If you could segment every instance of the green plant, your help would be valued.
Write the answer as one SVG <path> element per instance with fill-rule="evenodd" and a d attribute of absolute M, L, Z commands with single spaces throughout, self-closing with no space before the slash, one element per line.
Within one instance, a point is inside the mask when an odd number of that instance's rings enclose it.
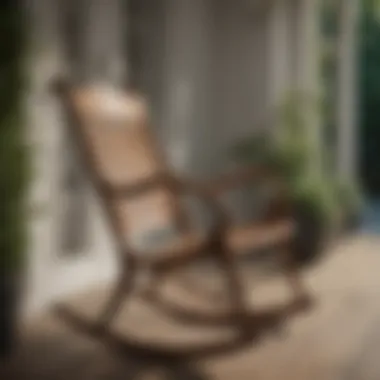
<path fill-rule="evenodd" d="M 276 130 L 276 137 L 274 138 L 267 134 L 256 135 L 238 143 L 233 149 L 233 154 L 234 158 L 243 163 L 263 163 L 268 166 L 281 173 L 288 178 L 295 178 L 305 171 L 310 161 L 309 157 L 312 150 L 304 126 L 303 116 L 298 106 L 295 102 L 295 94 L 291 95 L 279 110 L 279 114 L 281 119 L 281 123 Z"/>
<path fill-rule="evenodd" d="M 317 112 L 320 104 L 309 97 L 293 93 L 286 100 L 280 109 L 280 123 L 277 127 L 275 139 L 268 136 L 257 137 L 242 142 L 234 148 L 234 157 L 239 161 L 245 163 L 260 162 L 271 166 L 285 178 L 291 191 L 292 201 L 296 208 L 305 210 L 303 214 L 312 219 L 316 228 L 328 229 L 339 224 L 344 215 L 357 212 L 361 208 L 360 192 L 351 185 L 343 184 L 334 180 L 330 172 L 329 162 L 325 162 L 318 140 L 314 146 L 310 136 L 308 121 L 312 112 Z M 309 170 L 313 166 L 320 170 Z"/>
<path fill-rule="evenodd" d="M 359 216 L 364 206 L 364 199 L 362 191 L 357 184 L 350 183 L 346 182 L 338 181 L 335 185 L 335 196 L 339 203 L 342 212 L 345 216 L 349 218 L 353 217 L 355 218 Z"/>
<path fill-rule="evenodd" d="M 336 200 L 333 184 L 319 177 L 310 177 L 312 178 L 299 179 L 295 183 L 293 193 L 293 202 L 312 211 L 318 221 L 322 222 L 326 227 L 330 227 L 336 224 L 339 220 L 340 215 L 338 206 Z"/>
<path fill-rule="evenodd" d="M 275 126 L 275 137 L 267 135 L 258 135 L 238 143 L 233 149 L 234 158 L 240 162 L 247 163 L 262 162 L 272 167 L 285 176 L 290 181 L 298 181 L 298 178 L 303 178 L 315 161 L 319 160 L 316 143 L 310 139 L 310 131 L 308 128 L 308 121 L 318 109 L 319 103 L 304 94 L 294 93 L 289 94 L 286 100 L 279 109 L 279 124 Z"/>

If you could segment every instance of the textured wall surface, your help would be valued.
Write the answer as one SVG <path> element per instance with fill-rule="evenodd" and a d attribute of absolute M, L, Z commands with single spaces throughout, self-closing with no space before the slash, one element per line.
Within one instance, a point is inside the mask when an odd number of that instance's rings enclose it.
<path fill-rule="evenodd" d="M 267 7 L 251 8 L 248 2 L 232 0 L 219 1 L 185 0 L 157 0 L 153 8 L 148 0 L 132 1 L 130 31 L 135 51 L 139 58 L 124 62 L 124 70 L 130 66 L 130 75 L 135 75 L 139 86 L 151 100 L 154 126 L 171 163 L 180 171 L 203 177 L 225 171 L 229 165 L 228 150 L 237 140 L 269 125 L 281 83 L 287 83 L 290 70 L 281 70 L 286 51 L 280 37 L 286 34 L 286 28 L 295 20 L 284 12 L 275 16 L 275 8 Z M 89 235 L 86 247 L 74 255 L 62 255 L 59 242 L 62 231 L 62 215 L 65 211 L 67 196 L 61 182 L 68 164 L 64 154 L 72 154 L 64 137 L 64 123 L 59 105 L 46 89 L 51 75 L 71 69 L 64 54 L 60 29 L 62 21 L 56 1 L 34 0 L 30 3 L 32 50 L 30 65 L 31 86 L 28 98 L 30 140 L 33 147 L 34 181 L 31 189 L 30 246 L 30 265 L 27 300 L 28 310 L 38 310 L 52 300 L 110 278 L 115 270 L 108 234 L 92 193 L 87 188 Z M 99 1 L 82 0 L 87 7 L 92 6 L 86 17 L 90 17 L 82 31 L 81 40 L 86 48 L 80 58 L 83 76 L 93 81 L 119 82 L 121 75 L 120 62 L 125 46 L 120 40 L 120 35 L 125 35 L 125 21 L 128 17 L 120 18 L 121 7 L 117 0 L 107 1 L 107 8 Z M 109 12 L 108 25 L 104 20 L 104 15 Z M 282 18 L 282 23 L 278 23 L 277 17 Z"/>

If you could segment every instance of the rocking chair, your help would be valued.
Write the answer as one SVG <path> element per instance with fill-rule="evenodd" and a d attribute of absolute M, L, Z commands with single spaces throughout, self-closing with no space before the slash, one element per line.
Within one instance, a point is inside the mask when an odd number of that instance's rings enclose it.
<path fill-rule="evenodd" d="M 136 94 L 107 94 L 95 88 L 74 86 L 64 79 L 54 80 L 54 91 L 61 101 L 68 118 L 69 130 L 80 151 L 83 161 L 106 214 L 118 249 L 117 255 L 121 274 L 104 310 L 95 322 L 85 320 L 66 307 L 57 306 L 58 314 L 74 327 L 99 339 L 118 351 L 153 360 L 185 360 L 196 359 L 229 352 L 257 341 L 265 329 L 276 328 L 287 318 L 311 306 L 311 301 L 300 280 L 296 264 L 292 258 L 292 245 L 296 234 L 285 189 L 263 222 L 241 227 L 233 225 L 230 215 L 219 200 L 219 195 L 250 181 L 276 181 L 281 186 L 281 179 L 265 168 L 251 167 L 230 174 L 218 180 L 200 183 L 184 180 L 175 175 L 163 158 L 150 131 L 146 104 Z M 185 323 L 227 328 L 231 330 L 233 338 L 196 346 L 177 346 L 152 343 L 148 345 L 134 339 L 122 338 L 108 329 L 125 302 L 136 290 L 137 277 L 141 272 L 148 273 L 150 280 L 140 295 L 162 312 Z M 225 282 L 225 289 L 221 293 L 227 296 L 229 310 L 222 313 L 208 313 L 177 307 L 160 299 L 160 286 L 176 272 L 204 258 L 209 258 L 219 269 Z M 251 310 L 244 296 L 244 289 L 237 266 L 242 253 L 272 246 L 280 252 L 285 271 L 294 295 L 293 300 L 288 304 L 261 311 Z M 145 252 L 131 244 L 133 233 L 147 227 L 147 221 L 151 224 L 171 221 L 179 235 L 166 247 Z M 214 225 L 205 236 L 192 232 L 189 216 L 181 202 L 182 194 L 191 194 L 205 202 L 214 215 Z"/>

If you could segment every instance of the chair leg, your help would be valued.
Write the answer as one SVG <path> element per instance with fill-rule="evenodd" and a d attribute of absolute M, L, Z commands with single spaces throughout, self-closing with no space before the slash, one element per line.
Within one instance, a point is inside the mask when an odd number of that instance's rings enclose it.
<path fill-rule="evenodd" d="M 281 256 L 280 256 L 282 263 L 281 263 L 285 274 L 287 277 L 291 288 L 296 295 L 302 293 L 302 285 L 300 281 L 299 276 L 297 272 L 297 265 L 294 258 L 292 254 L 292 246 L 286 247 L 288 246 L 281 248 Z"/>
<path fill-rule="evenodd" d="M 108 301 L 100 315 L 98 320 L 98 324 L 100 329 L 106 329 L 121 309 L 127 298 L 130 297 L 135 285 L 135 279 L 136 274 L 135 272 L 135 268 L 131 268 L 127 267 L 123 272 L 120 277 L 114 288 L 109 300 Z"/>
<path fill-rule="evenodd" d="M 301 304 L 307 306 L 311 305 L 312 301 L 306 288 L 300 277 L 300 275 L 297 270 L 297 266 L 294 258 L 292 254 L 291 247 L 290 248 L 286 248 L 282 250 L 282 259 L 285 272 L 289 285 L 293 292 L 295 300 Z"/>
<path fill-rule="evenodd" d="M 217 304 L 225 304 L 226 298 L 224 293 L 220 293 L 214 290 L 207 289 L 201 284 L 195 280 L 185 275 L 181 275 L 176 278 L 176 284 L 189 294 L 193 295 L 201 299 L 206 302 L 211 302 Z"/>
<path fill-rule="evenodd" d="M 238 267 L 237 269 L 236 261 L 230 252 L 224 248 L 221 252 L 219 260 L 221 267 L 225 274 L 227 282 L 227 288 L 229 293 L 228 297 L 237 315 L 242 328 L 245 329 L 247 324 L 246 316 L 249 315 L 248 311 L 248 306 L 245 297 L 245 293 L 243 283 L 239 274 Z"/>
<path fill-rule="evenodd" d="M 164 274 L 159 272 L 154 272 L 154 271 L 150 273 L 149 278 L 146 284 L 138 292 L 138 294 L 148 298 L 151 299 L 155 299 L 160 291 L 165 282 Z"/>

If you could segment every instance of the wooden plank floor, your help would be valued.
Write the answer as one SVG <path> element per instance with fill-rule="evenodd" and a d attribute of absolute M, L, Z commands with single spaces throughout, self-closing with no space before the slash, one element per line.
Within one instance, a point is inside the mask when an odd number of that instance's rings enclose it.
<path fill-rule="evenodd" d="M 282 335 L 269 337 L 260 345 L 221 359 L 215 359 L 177 368 L 153 368 L 141 363 L 114 358 L 102 347 L 67 329 L 51 315 L 43 316 L 28 327 L 23 346 L 10 365 L 2 367 L 4 374 L 0 374 L 0 379 L 35 380 L 39 379 L 50 380 L 120 379 L 143 380 L 194 380 L 198 379 L 225 380 L 380 380 L 380 237 L 360 236 L 346 240 L 320 264 L 306 273 L 306 281 L 318 299 L 318 304 L 313 311 L 290 322 L 288 327 Z M 128 318 L 123 318 L 116 328 L 132 333 L 138 332 L 144 337 L 168 337 L 173 343 L 180 339 L 195 340 L 214 336 L 215 331 L 191 330 L 183 332 L 168 322 L 156 317 L 150 310 L 138 303 L 129 306 Z M 99 304 L 102 294 L 99 290 L 94 290 L 72 302 L 91 314 Z M 277 293 L 277 284 L 258 291 L 264 299 Z"/>

